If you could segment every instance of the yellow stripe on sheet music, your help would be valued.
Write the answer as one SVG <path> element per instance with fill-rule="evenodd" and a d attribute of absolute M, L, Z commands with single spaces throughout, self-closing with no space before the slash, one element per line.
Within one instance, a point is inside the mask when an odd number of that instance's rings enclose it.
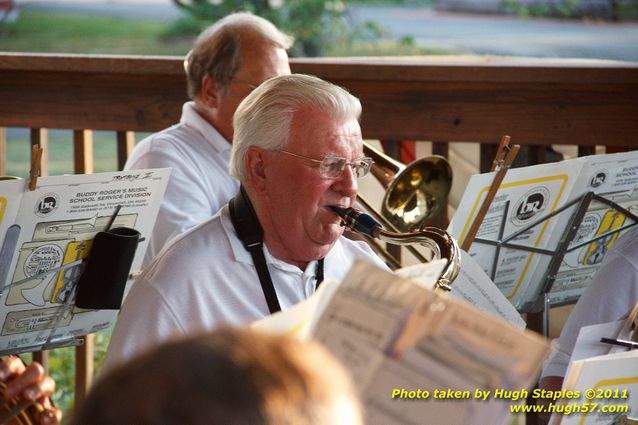
<path fill-rule="evenodd" d="M 632 384 L 638 383 L 638 376 L 634 376 L 632 377 L 627 377 L 611 379 L 605 379 L 598 382 L 591 388 L 594 390 L 596 390 L 602 387 L 617 386 Z M 578 425 L 583 425 L 586 419 L 589 412 L 583 414 L 578 423 Z"/>
<path fill-rule="evenodd" d="M 558 205 L 569 178 L 565 173 L 557 175 L 506 183 L 499 186 L 499 190 L 514 187 L 562 180 L 562 184 L 555 200 L 550 209 L 550 213 L 554 212 Z M 466 222 L 461 233 L 459 240 L 459 244 L 461 244 L 467 233 L 472 222 L 480 207 L 482 198 L 486 195 L 491 186 L 486 186 L 479 192 Z M 530 253 L 523 270 L 523 272 L 519 278 L 513 291 L 510 295 L 506 297 L 510 300 L 515 297 L 534 256 L 534 253 Z M 545 221 L 539 234 L 534 244 L 534 248 L 538 246 L 550 221 Z"/>

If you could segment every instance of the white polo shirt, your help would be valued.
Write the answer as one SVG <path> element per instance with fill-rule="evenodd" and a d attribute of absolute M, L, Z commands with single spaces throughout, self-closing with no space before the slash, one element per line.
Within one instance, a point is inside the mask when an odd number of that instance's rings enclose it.
<path fill-rule="evenodd" d="M 168 184 L 148 246 L 144 260 L 143 267 L 149 264 L 151 259 L 157 255 L 170 239 L 210 218 L 239 191 L 239 182 L 228 175 L 231 144 L 213 127 L 196 112 L 193 102 L 186 102 L 183 107 L 180 123 L 146 138 L 135 147 L 125 166 L 125 170 L 170 167 L 172 171 Z"/>
<path fill-rule="evenodd" d="M 229 215 L 228 206 L 224 206 L 214 217 L 174 240 L 149 266 L 134 284 L 123 305 L 108 350 L 104 368 L 109 369 L 148 348 L 156 346 L 174 336 L 184 336 L 211 330 L 222 324 L 245 325 L 270 314 L 252 258 L 237 237 Z M 282 311 L 307 298 L 315 292 L 316 261 L 311 262 L 304 270 L 273 257 L 265 247 L 264 254 Z M 342 280 L 356 259 L 366 259 L 387 270 L 387 267 L 364 242 L 354 241 L 341 237 L 326 256 L 324 262 L 324 279 Z"/>

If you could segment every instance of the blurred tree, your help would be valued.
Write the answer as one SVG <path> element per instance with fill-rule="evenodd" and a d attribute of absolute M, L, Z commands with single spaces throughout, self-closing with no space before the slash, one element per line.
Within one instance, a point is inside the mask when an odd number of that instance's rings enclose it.
<path fill-rule="evenodd" d="M 591 18 L 604 19 L 616 21 L 625 20 L 634 20 L 638 18 L 638 0 L 606 0 L 594 1 L 572 0 L 502 0 L 502 4 L 517 15 L 522 17 L 545 16 L 555 16 L 565 18 Z"/>
<path fill-rule="evenodd" d="M 343 0 L 172 0 L 178 7 L 186 12 L 186 16 L 175 23 L 168 33 L 169 36 L 178 36 L 198 34 L 206 27 L 226 15 L 238 11 L 248 11 L 268 19 L 280 29 L 295 36 L 296 42 L 290 52 L 291 56 L 321 56 L 327 46 L 337 43 L 350 43 L 357 35 L 357 29 L 352 27 L 346 22 L 345 15 L 346 6 Z"/>

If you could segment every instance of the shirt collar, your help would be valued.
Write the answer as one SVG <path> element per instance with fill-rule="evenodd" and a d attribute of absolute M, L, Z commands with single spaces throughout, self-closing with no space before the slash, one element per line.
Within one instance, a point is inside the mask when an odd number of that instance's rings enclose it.
<path fill-rule="evenodd" d="M 196 129 L 211 145 L 217 152 L 223 152 L 231 149 L 231 143 L 224 138 L 218 131 L 218 130 L 205 120 L 196 110 L 194 101 L 191 101 L 184 103 L 180 123 L 187 125 Z"/>
<path fill-rule="evenodd" d="M 231 220 L 228 205 L 227 203 L 220 211 L 222 226 L 231 247 L 235 261 L 249 264 L 253 264 L 253 260 L 249 251 L 245 249 L 242 243 L 237 236 Z M 293 272 L 302 274 L 305 272 L 293 265 L 276 258 L 269 252 L 268 247 L 264 245 L 264 252 L 266 263 L 286 272 Z M 306 266 L 306 271 L 310 271 L 314 272 L 316 265 L 316 261 L 312 261 Z"/>

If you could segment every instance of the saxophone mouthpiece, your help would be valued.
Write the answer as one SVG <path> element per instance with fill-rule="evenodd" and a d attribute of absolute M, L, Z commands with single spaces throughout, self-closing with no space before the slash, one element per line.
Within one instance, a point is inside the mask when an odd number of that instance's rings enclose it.
<path fill-rule="evenodd" d="M 342 208 L 334 206 L 329 207 L 338 215 L 342 218 L 342 225 L 347 228 L 356 232 L 362 233 L 366 235 L 374 238 L 378 237 L 379 228 L 381 230 L 381 225 L 369 215 L 362 212 L 354 208 Z"/>
<path fill-rule="evenodd" d="M 334 212 L 342 218 L 343 218 L 346 216 L 347 210 L 346 208 L 343 208 L 335 206 L 330 206 L 330 207 L 333 211 Z"/>

